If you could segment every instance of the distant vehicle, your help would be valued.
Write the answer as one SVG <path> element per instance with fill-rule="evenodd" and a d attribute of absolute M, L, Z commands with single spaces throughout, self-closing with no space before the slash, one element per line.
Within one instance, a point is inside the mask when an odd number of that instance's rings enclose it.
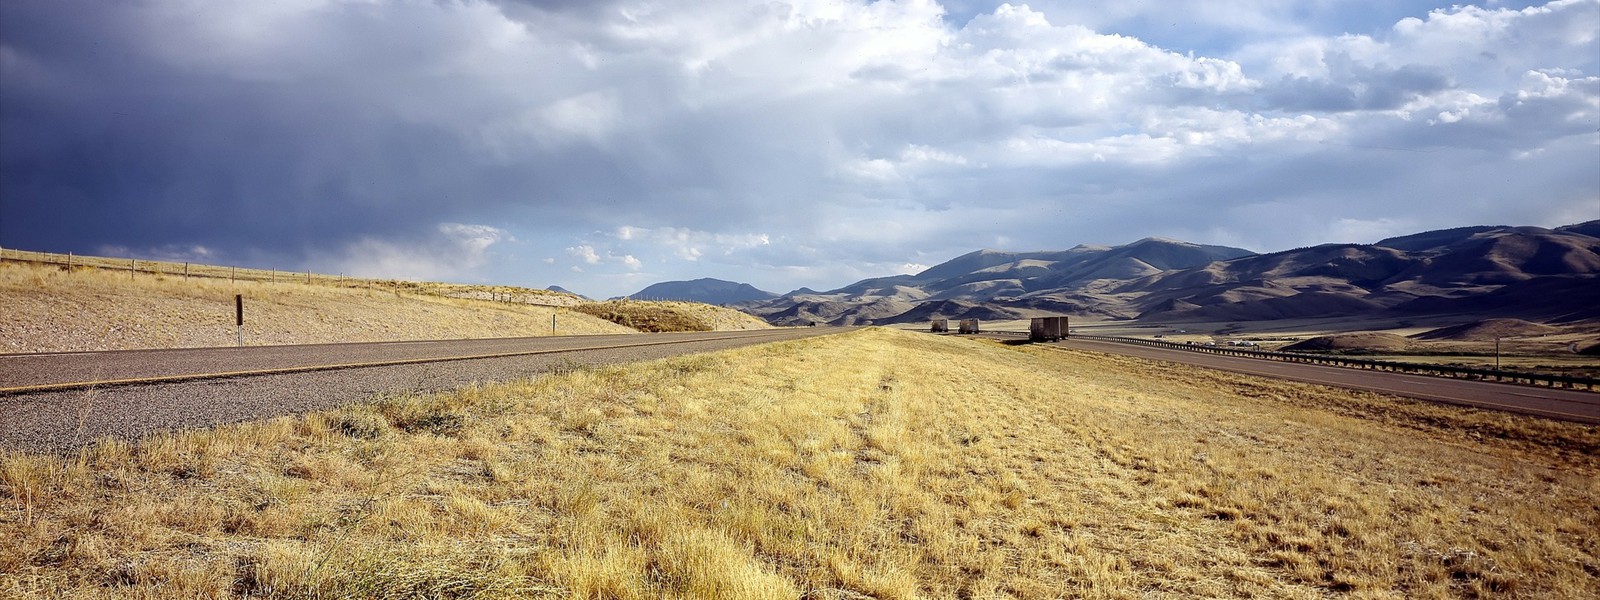
<path fill-rule="evenodd" d="M 948 333 L 948 319 L 933 319 L 930 330 L 933 333 Z"/>
<path fill-rule="evenodd" d="M 958 333 L 963 334 L 976 334 L 980 333 L 979 328 L 979 319 L 962 319 L 959 323 L 959 328 Z"/>
<path fill-rule="evenodd" d="M 1037 342 L 1045 342 L 1056 341 L 1066 338 L 1069 331 L 1068 322 L 1068 317 L 1058 316 L 1054 317 L 1040 317 L 1032 318 L 1030 324 L 1030 341 Z"/>
<path fill-rule="evenodd" d="M 1165 337 L 1164 334 L 1157 334 L 1153 336 L 1156 339 L 1162 339 Z"/>

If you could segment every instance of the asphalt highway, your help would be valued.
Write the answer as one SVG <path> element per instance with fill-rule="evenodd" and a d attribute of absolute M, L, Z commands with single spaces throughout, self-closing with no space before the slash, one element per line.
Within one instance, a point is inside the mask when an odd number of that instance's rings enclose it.
<path fill-rule="evenodd" d="M 0 355 L 0 448 L 52 452 L 69 451 L 104 437 L 131 439 L 154 432 L 196 428 L 330 408 L 387 394 L 439 392 L 473 384 L 526 379 L 563 366 L 630 362 L 843 332 L 848 328 L 815 328 L 721 332 L 554 337 L 97 352 Z"/>
<path fill-rule="evenodd" d="M 1062 347 L 1123 355 L 1199 366 L 1234 372 L 1383 393 L 1430 401 L 1527 414 L 1591 424 L 1600 424 L 1600 393 L 1576 390 L 1526 386 L 1492 382 L 1445 378 L 1238 357 L 1091 340 L 1070 339 L 1054 344 Z"/>
<path fill-rule="evenodd" d="M 696 340 L 754 338 L 794 335 L 786 330 L 755 330 L 747 331 L 504 338 L 262 346 L 20 354 L 0 355 L 0 394 L 49 389 L 100 387 L 128 381 L 210 378 L 237 373 L 257 373 L 265 371 L 323 370 L 334 367 L 448 360 L 506 355 L 549 353 L 605 347 L 673 344 Z"/>

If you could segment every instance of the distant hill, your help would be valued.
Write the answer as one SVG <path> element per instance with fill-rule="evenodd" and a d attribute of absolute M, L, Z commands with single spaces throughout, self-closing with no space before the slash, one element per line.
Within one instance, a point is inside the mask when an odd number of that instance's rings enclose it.
<path fill-rule="evenodd" d="M 637 300 L 679 300 L 718 305 L 765 300 L 777 298 L 777 294 L 761 290 L 748 284 L 709 278 L 702 278 L 690 281 L 671 281 L 654 284 L 628 297 Z"/>
<path fill-rule="evenodd" d="M 1530 337 L 1560 333 L 1563 329 L 1512 318 L 1496 318 L 1477 321 L 1439 328 L 1411 336 L 1420 340 L 1443 340 L 1490 341 L 1504 337 Z"/>
<path fill-rule="evenodd" d="M 1386 239 L 1374 244 L 1328 244 L 1266 254 L 1150 237 L 1120 246 L 1078 246 L 1067 250 L 1026 252 L 975 250 L 915 274 L 867 279 L 825 293 L 803 288 L 782 296 L 745 301 L 738 307 L 780 325 L 822 322 L 841 325 L 919 322 L 933 317 L 1002 319 L 1051 314 L 1066 314 L 1160 322 L 1244 321 L 1351 316 L 1478 315 L 1566 323 L 1600 319 L 1600 220 L 1557 228 L 1488 226 L 1436 230 Z"/>
<path fill-rule="evenodd" d="M 585 299 L 592 299 L 588 297 L 566 289 L 558 285 L 552 285 L 545 288 L 548 290 L 573 295 Z"/>

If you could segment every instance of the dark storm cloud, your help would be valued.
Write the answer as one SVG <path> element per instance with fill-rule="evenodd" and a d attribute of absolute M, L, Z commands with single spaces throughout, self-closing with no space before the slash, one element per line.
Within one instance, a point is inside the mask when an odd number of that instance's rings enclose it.
<path fill-rule="evenodd" d="M 0 140 L 3 210 L 0 232 L 13 245 L 60 249 L 75 239 L 136 248 L 174 242 L 237 248 L 274 248 L 291 256 L 305 248 L 326 247 L 357 235 L 404 234 L 507 204 L 543 201 L 543 218 L 551 222 L 581 220 L 589 209 L 574 199 L 634 196 L 647 184 L 615 176 L 605 157 L 582 145 L 549 150 L 521 148 L 511 161 L 490 159 L 474 134 L 480 122 L 517 110 L 491 86 L 458 71 L 477 34 L 444 9 L 342 5 L 252 31 L 232 32 L 217 14 L 159 10 L 161 5 L 8 1 L 0 27 L 6 55 L 5 85 L 0 90 L 6 134 Z"/>
<path fill-rule="evenodd" d="M 410 218 L 435 219 L 438 207 L 416 182 L 457 167 L 436 161 L 456 143 L 448 133 L 394 122 L 339 90 L 360 73 L 340 74 L 261 65 L 263 72 L 218 72 L 162 53 L 199 54 L 210 52 L 180 31 L 145 29 L 147 16 L 131 5 L 119 5 L 7 2 L 0 30 L 9 56 L 3 98 L 6 123 L 0 192 L 5 199 L 4 237 L 26 245 L 56 247 L 65 239 L 92 239 L 111 244 L 137 246 L 184 240 L 207 244 L 232 243 L 248 247 L 315 243 L 358 226 L 382 230 Z"/>

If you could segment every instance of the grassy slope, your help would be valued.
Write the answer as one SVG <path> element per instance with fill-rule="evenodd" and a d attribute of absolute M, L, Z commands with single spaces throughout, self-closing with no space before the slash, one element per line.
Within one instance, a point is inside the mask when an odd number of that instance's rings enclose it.
<path fill-rule="evenodd" d="M 612 300 L 574 306 L 575 310 L 644 331 L 652 332 L 669 331 L 709 331 L 771 329 L 771 325 L 754 316 L 732 309 L 694 302 L 664 301 Z"/>
<path fill-rule="evenodd" d="M 138 596 L 243 593 L 277 598 L 364 595 L 792 598 L 1264 596 L 1310 598 L 1347 590 L 1364 597 L 1593 597 L 1599 590 L 1600 432 L 1595 428 L 1459 409 L 1094 354 L 1023 348 L 884 330 L 547 376 L 534 381 L 152 439 L 135 448 L 113 442 L 69 459 L 11 454 L 0 459 L 0 549 L 0 595 Z"/>
<path fill-rule="evenodd" d="M 235 344 L 234 294 L 244 294 L 246 305 L 245 341 L 254 345 L 268 344 L 470 338 L 550 335 L 551 314 L 556 314 L 559 334 L 625 333 L 634 331 L 587 315 L 559 308 L 294 283 L 229 282 L 224 279 L 192 279 L 142 274 L 130 279 L 127 274 L 89 269 L 68 273 L 59 268 L 0 264 L 0 299 L 7 308 L 0 316 L 0 352 L 28 352 L 219 346 Z"/>

